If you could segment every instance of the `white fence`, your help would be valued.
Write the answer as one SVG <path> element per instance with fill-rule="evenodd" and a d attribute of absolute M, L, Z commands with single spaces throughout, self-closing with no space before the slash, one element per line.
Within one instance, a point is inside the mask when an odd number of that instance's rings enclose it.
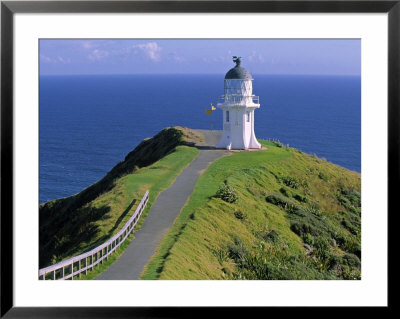
<path fill-rule="evenodd" d="M 98 263 L 101 263 L 121 245 L 132 231 L 137 223 L 143 211 L 147 204 L 149 196 L 149 191 L 147 190 L 137 208 L 132 216 L 120 231 L 107 241 L 92 250 L 64 261 L 58 263 L 41 269 L 39 271 L 39 279 L 44 280 L 48 279 L 55 280 L 64 280 L 69 279 L 73 280 L 74 275 L 80 277 L 82 272 L 86 274 L 88 270 L 92 270 Z"/>

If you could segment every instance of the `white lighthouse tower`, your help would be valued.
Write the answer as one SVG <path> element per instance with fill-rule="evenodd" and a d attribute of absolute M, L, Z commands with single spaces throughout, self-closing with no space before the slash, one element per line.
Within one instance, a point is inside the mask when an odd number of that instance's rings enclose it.
<path fill-rule="evenodd" d="M 224 95 L 221 96 L 217 107 L 223 110 L 223 129 L 222 136 L 216 147 L 229 149 L 260 149 L 261 145 L 256 139 L 254 131 L 254 110 L 260 107 L 258 96 L 253 95 L 252 90 L 252 83 L 253 79 L 250 73 L 244 68 L 240 66 L 241 62 L 240 57 L 233 56 L 233 60 L 237 65 L 231 69 L 226 73 L 224 83 Z"/>

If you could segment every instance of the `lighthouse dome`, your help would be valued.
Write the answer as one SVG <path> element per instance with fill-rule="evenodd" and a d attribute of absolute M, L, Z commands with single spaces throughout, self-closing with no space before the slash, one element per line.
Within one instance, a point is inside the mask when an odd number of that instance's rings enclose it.
<path fill-rule="evenodd" d="M 251 80 L 253 79 L 249 71 L 242 67 L 237 65 L 228 71 L 225 76 L 225 79 L 244 80 Z"/>
<path fill-rule="evenodd" d="M 234 55 L 233 60 L 236 64 L 236 66 L 231 69 L 227 72 L 225 76 L 225 80 L 230 80 L 228 79 L 237 80 L 251 80 L 253 79 L 249 71 L 248 71 L 244 68 L 240 66 L 241 62 L 241 57 L 237 57 L 235 56 Z"/>

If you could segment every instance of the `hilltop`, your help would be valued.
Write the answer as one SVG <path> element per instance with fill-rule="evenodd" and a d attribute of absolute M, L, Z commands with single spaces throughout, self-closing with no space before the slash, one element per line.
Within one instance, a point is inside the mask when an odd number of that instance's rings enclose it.
<path fill-rule="evenodd" d="M 157 250 L 143 271 L 141 279 L 361 279 L 361 178 L 360 174 L 274 141 L 259 140 L 264 148 L 259 151 L 236 151 L 215 161 L 201 174 L 191 195 L 172 226 L 166 233 Z M 165 128 L 152 138 L 144 140 L 102 179 L 76 195 L 44 203 L 39 207 L 40 225 L 40 268 L 86 251 L 100 244 L 117 232 L 129 218 L 146 190 L 150 190 L 149 203 L 138 225 L 139 229 L 150 209 L 160 193 L 171 185 L 181 173 L 197 156 L 201 148 L 202 134 L 212 134 L 208 131 L 196 131 L 181 127 Z"/>
<path fill-rule="evenodd" d="M 331 163 L 314 155 L 310 155 L 276 142 L 259 140 L 267 150 L 250 152 L 235 152 L 230 156 L 215 161 L 199 179 L 190 198 L 142 274 L 141 279 L 361 279 L 361 178 L 360 174 Z"/>

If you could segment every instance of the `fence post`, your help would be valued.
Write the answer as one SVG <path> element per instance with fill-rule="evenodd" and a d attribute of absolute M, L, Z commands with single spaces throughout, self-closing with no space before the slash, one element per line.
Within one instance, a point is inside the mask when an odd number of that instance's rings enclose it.
<path fill-rule="evenodd" d="M 94 258 L 96 255 L 96 262 L 103 264 L 103 259 L 108 260 L 108 256 L 114 252 L 126 239 L 133 230 L 145 207 L 149 198 L 149 191 L 146 191 L 137 209 L 133 214 L 137 213 L 134 218 L 130 219 L 124 226 L 124 231 L 117 237 L 114 235 L 103 249 L 95 248 L 89 252 L 97 251 L 91 255 L 85 257 L 81 257 L 83 254 L 71 258 L 62 262 L 63 266 L 57 269 L 58 264 L 39 269 L 39 273 L 43 270 L 43 274 L 39 276 L 39 280 L 46 280 L 46 275 L 49 274 L 49 279 L 54 280 L 56 279 L 56 271 L 60 270 L 60 279 L 64 279 L 66 277 L 65 268 L 70 268 L 71 281 L 74 279 L 74 265 L 76 261 L 74 263 L 73 259 L 80 258 L 77 262 L 78 263 L 77 268 L 77 274 L 81 279 L 81 271 L 86 275 L 88 270 L 93 270 L 95 261 Z M 84 267 L 81 264 L 84 259 L 84 266 L 85 270 L 80 270 Z M 69 265 L 68 262 L 72 262 Z"/>

